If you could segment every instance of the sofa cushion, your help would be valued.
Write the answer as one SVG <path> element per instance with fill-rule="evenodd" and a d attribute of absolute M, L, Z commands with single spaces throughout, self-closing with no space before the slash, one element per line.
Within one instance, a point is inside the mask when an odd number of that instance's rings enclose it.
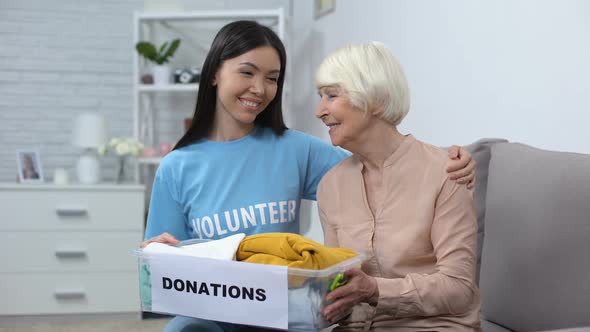
<path fill-rule="evenodd" d="M 511 332 L 511 331 L 500 326 L 484 319 L 482 319 L 481 322 L 482 331 L 485 332 Z"/>
<path fill-rule="evenodd" d="M 590 325 L 590 155 L 545 151 L 521 144 L 501 143 L 493 146 L 488 179 L 485 220 L 485 238 L 483 249 L 480 284 L 482 296 L 482 314 L 490 320 L 510 329 L 520 331 L 532 331 L 556 329 Z"/>
<path fill-rule="evenodd" d="M 484 239 L 484 231 L 485 205 L 488 176 L 488 170 L 491 153 L 491 148 L 494 144 L 506 142 L 508 141 L 504 139 L 490 138 L 483 138 L 467 146 L 466 149 L 471 153 L 473 158 L 476 162 L 476 184 L 474 189 L 478 224 L 478 241 L 477 264 L 477 273 L 476 280 L 478 283 L 481 260 L 482 247 Z"/>
<path fill-rule="evenodd" d="M 572 328 L 564 329 L 554 330 L 536 331 L 539 332 L 590 332 L 590 327 L 583 327 L 579 328 Z M 484 332 L 486 332 L 485 330 Z"/>

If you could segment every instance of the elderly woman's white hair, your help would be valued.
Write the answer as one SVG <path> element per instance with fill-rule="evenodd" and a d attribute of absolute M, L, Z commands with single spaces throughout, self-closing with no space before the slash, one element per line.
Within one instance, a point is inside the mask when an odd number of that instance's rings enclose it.
<path fill-rule="evenodd" d="M 383 107 L 382 119 L 396 126 L 401 122 L 408 112 L 410 103 L 408 83 L 399 62 L 385 45 L 379 42 L 373 42 L 365 44 L 352 45 L 339 49 L 328 56 L 322 63 L 317 72 L 315 82 L 317 88 L 328 86 L 340 86 L 349 97 L 354 106 L 364 111 L 379 107 Z"/>

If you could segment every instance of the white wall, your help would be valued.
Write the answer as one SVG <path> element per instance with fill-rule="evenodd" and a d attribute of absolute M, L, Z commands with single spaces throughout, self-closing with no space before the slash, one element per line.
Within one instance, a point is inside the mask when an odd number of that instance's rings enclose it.
<path fill-rule="evenodd" d="M 295 82 L 295 102 L 298 112 L 295 119 L 295 127 L 327 139 L 327 129 L 312 117 L 317 98 L 312 87 L 313 73 L 324 55 L 346 44 L 377 40 L 386 43 L 400 59 L 409 81 L 412 99 L 411 111 L 400 127 L 402 132 L 414 134 L 417 138 L 438 145 L 467 144 L 481 137 L 501 137 L 547 149 L 590 153 L 590 60 L 590 2 L 582 0 L 458 0 L 432 1 L 398 0 L 339 0 L 335 12 L 316 21 L 312 16 L 313 8 L 311 3 L 295 1 L 295 23 L 302 30 L 296 39 L 302 44 L 307 41 L 307 47 L 299 48 L 300 58 L 291 57 L 299 68 Z M 302 214 L 309 216 L 312 228 L 307 235 L 317 239 L 321 237 L 315 205 L 311 204 Z"/>
<path fill-rule="evenodd" d="M 324 55 L 345 44 L 375 40 L 383 41 L 398 55 L 408 77 L 412 93 L 412 108 L 401 129 L 414 134 L 420 139 L 440 145 L 469 143 L 481 137 L 501 137 L 534 145 L 542 148 L 590 153 L 590 131 L 586 128 L 590 121 L 590 2 L 579 0 L 492 0 L 483 1 L 463 0 L 438 1 L 387 0 L 350 0 L 337 2 L 336 13 L 311 22 L 307 39 L 315 40 L 312 46 L 321 48 L 312 52 Z M 300 79 L 298 89 L 306 91 L 298 100 L 301 106 L 311 111 L 314 106 L 308 97 L 307 88 L 311 83 L 311 74 L 304 73 L 306 82 Z M 325 137 L 325 130 L 318 131 L 309 114 L 302 112 L 297 119 L 297 127 L 304 129 L 309 128 Z M 316 68 L 320 63 L 315 53 L 306 68 Z M 299 3 L 295 2 L 295 12 L 299 18 Z M 312 11 L 310 7 L 303 10 Z"/>

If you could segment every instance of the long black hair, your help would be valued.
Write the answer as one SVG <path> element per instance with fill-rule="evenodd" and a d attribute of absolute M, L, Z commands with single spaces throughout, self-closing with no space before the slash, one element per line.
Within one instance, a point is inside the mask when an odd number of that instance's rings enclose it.
<path fill-rule="evenodd" d="M 258 47 L 269 46 L 275 48 L 280 58 L 280 74 L 278 79 L 276 96 L 262 112 L 255 119 L 256 124 L 263 127 L 270 127 L 278 135 L 282 135 L 287 128 L 283 121 L 282 110 L 282 96 L 286 65 L 286 54 L 284 46 L 280 39 L 270 28 L 253 21 L 240 20 L 227 24 L 218 32 L 207 55 L 203 65 L 195 110 L 190 127 L 173 149 L 178 149 L 191 144 L 209 135 L 213 124 L 216 109 L 217 89 L 212 83 L 218 70 L 225 60 L 236 57 Z"/>

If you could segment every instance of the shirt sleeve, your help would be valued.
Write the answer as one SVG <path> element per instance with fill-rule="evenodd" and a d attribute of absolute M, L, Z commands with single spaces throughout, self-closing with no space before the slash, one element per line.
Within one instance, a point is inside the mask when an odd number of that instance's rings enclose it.
<path fill-rule="evenodd" d="M 429 274 L 410 273 L 404 278 L 389 279 L 385 278 L 376 278 L 379 289 L 379 298 L 377 306 L 377 312 L 385 312 L 398 318 L 417 316 L 429 316 L 449 314 L 459 314 L 467 312 L 479 297 L 475 284 L 477 237 L 477 225 L 474 205 L 471 194 L 465 187 L 447 179 L 436 201 L 434 218 L 431 230 L 431 239 L 437 261 L 435 273 Z"/>
<path fill-rule="evenodd" d="M 320 205 L 318 204 L 319 215 L 323 231 L 324 239 L 324 245 L 328 247 L 338 247 L 337 233 L 335 229 L 329 222 L 326 214 L 322 209 Z"/>
<path fill-rule="evenodd" d="M 159 235 L 165 232 L 169 233 L 179 240 L 185 240 L 190 238 L 186 227 L 187 223 L 185 214 L 183 212 L 182 206 L 178 202 L 176 192 L 170 184 L 173 180 L 169 174 L 165 170 L 161 164 L 156 173 L 153 184 L 149 210 L 145 235 L 145 240 Z"/>
<path fill-rule="evenodd" d="M 336 147 L 317 138 L 311 136 L 310 145 L 308 152 L 307 165 L 304 188 L 303 199 L 316 200 L 317 187 L 323 175 L 341 161 L 350 155 L 348 152 L 340 148 Z"/>

